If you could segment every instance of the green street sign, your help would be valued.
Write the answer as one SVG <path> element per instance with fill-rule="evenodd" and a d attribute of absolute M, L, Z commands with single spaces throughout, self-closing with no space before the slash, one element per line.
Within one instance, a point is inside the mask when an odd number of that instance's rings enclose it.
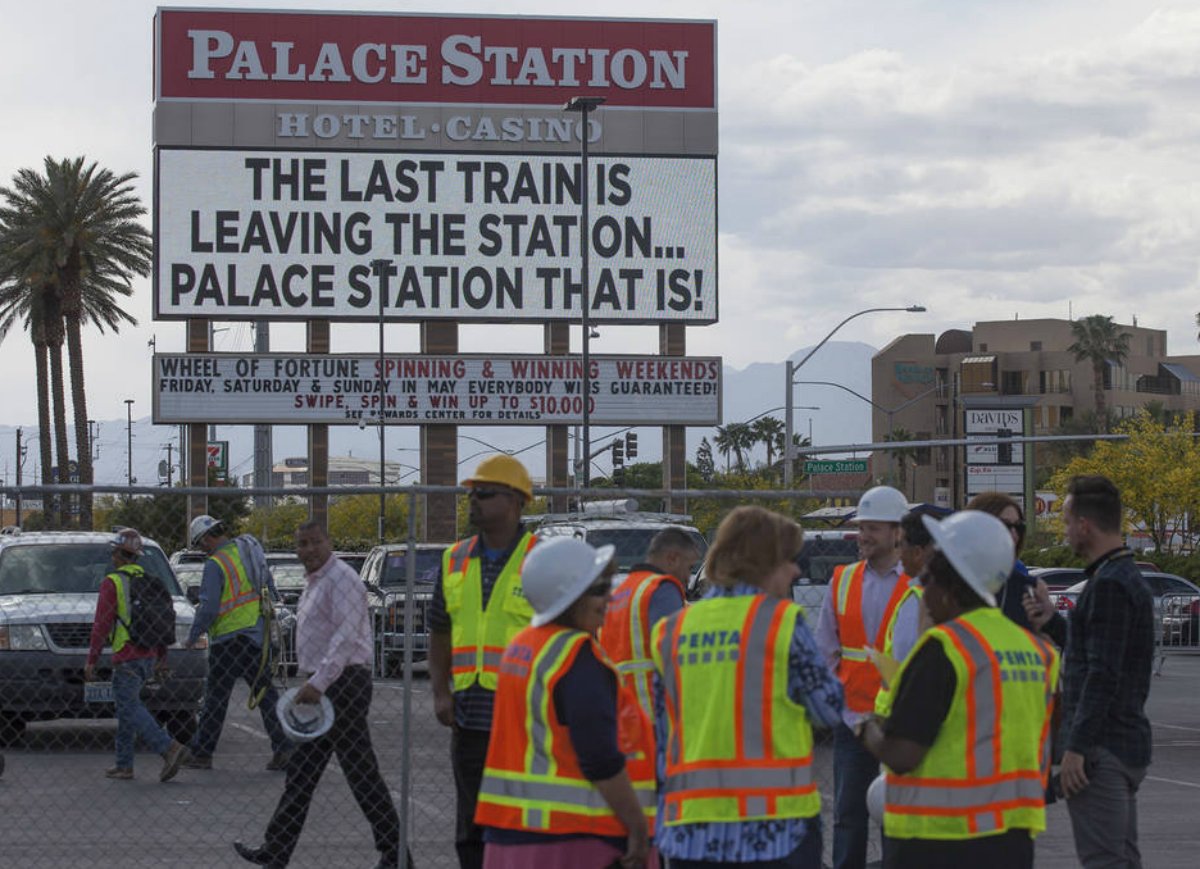
<path fill-rule="evenodd" d="M 855 459 L 853 460 L 808 460 L 804 462 L 803 472 L 808 475 L 855 473 L 866 473 L 868 461 L 864 459 Z"/>

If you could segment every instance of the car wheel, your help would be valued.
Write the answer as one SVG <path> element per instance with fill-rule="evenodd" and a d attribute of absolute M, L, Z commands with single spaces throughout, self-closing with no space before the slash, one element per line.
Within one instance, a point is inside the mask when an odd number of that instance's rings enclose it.
<path fill-rule="evenodd" d="M 20 715 L 12 713 L 0 713 L 0 746 L 9 746 L 21 739 L 25 731 L 27 722 Z"/>
<path fill-rule="evenodd" d="M 171 710 L 156 713 L 156 717 L 159 722 L 175 740 L 184 744 L 189 744 L 197 728 L 196 713 L 186 710 Z"/>

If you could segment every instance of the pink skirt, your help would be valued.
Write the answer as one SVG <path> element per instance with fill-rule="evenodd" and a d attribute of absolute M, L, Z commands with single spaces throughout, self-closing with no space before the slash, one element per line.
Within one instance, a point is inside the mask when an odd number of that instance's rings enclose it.
<path fill-rule="evenodd" d="M 519 845 L 486 843 L 484 854 L 484 869 L 589 869 L 608 869 L 624 855 L 622 851 L 603 840 L 591 838 L 579 838 L 555 842 Z M 645 865 L 649 869 L 659 869 L 659 861 L 656 849 L 652 848 Z"/>

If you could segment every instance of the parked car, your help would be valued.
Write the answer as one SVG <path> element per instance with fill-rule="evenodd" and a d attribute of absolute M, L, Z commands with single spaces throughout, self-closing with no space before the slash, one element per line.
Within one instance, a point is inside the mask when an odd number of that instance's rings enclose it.
<path fill-rule="evenodd" d="M 1179 576 L 1161 572 L 1142 571 L 1143 578 L 1149 587 L 1153 597 L 1155 616 L 1162 626 L 1163 634 L 1160 640 L 1167 645 L 1197 645 L 1197 623 L 1200 618 L 1200 587 Z M 1084 579 L 1067 589 L 1065 593 L 1073 596 L 1072 603 L 1085 588 L 1088 580 Z M 1164 609 L 1164 602 L 1170 594 L 1172 605 Z"/>
<path fill-rule="evenodd" d="M 1079 583 L 1085 576 L 1083 568 L 1053 567 L 1049 568 L 1035 567 L 1029 567 L 1029 572 L 1032 578 L 1042 580 L 1046 585 L 1050 593 L 1050 598 L 1056 609 L 1066 615 L 1073 607 L 1078 594 L 1069 590 L 1073 586 Z"/>
<path fill-rule="evenodd" d="M 857 531 L 852 529 L 820 529 L 805 531 L 801 550 L 795 559 L 801 574 L 792 587 L 793 600 L 803 608 L 806 618 L 814 626 L 824 600 L 827 585 L 831 580 L 835 568 L 859 560 Z"/>
<path fill-rule="evenodd" d="M 382 675 L 395 675 L 402 669 L 405 644 L 404 624 L 409 563 L 409 546 L 405 544 L 384 544 L 373 548 L 367 555 L 361 574 L 368 591 L 368 601 L 375 629 L 376 671 Z M 415 579 L 412 622 L 412 658 L 424 667 L 427 661 L 429 646 L 428 611 L 432 601 L 434 585 L 440 572 L 444 552 L 448 544 L 418 543 L 415 550 Z"/>
<path fill-rule="evenodd" d="M 20 737 L 29 721 L 65 718 L 104 718 L 114 716 L 113 706 L 103 690 L 92 689 L 93 701 L 85 698 L 84 673 L 100 583 L 112 567 L 108 534 L 96 532 L 22 532 L 0 534 L 0 742 L 8 743 Z M 174 597 L 177 642 L 169 649 L 170 678 L 148 684 L 144 696 L 147 707 L 181 742 L 189 740 L 201 702 L 207 669 L 206 645 L 194 650 L 183 649 L 194 614 L 161 548 L 145 537 L 142 562 L 147 572 L 161 579 Z M 100 684 L 112 679 L 111 654 L 105 651 L 95 668 Z"/>
<path fill-rule="evenodd" d="M 361 573 L 369 552 L 351 552 L 335 551 L 334 554 L 356 572 Z"/>

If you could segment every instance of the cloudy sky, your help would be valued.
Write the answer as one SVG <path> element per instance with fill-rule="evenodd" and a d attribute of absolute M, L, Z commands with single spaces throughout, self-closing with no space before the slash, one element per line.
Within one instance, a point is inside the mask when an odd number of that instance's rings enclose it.
<path fill-rule="evenodd" d="M 739 0 L 735 2 L 608 1 L 604 13 L 615 16 L 712 18 L 718 21 L 720 117 L 720 324 L 689 330 L 689 352 L 723 356 L 729 365 L 777 361 L 820 339 L 840 318 L 862 307 L 925 304 L 925 315 L 877 315 L 856 321 L 838 336 L 881 346 L 899 332 L 968 327 L 976 319 L 1056 317 L 1102 313 L 1168 331 L 1172 353 L 1196 353 L 1197 257 L 1200 253 L 1200 3 L 1139 0 Z M 21 167 L 38 167 L 44 155 L 87 156 L 118 172 L 139 172 L 138 191 L 150 204 L 151 23 L 154 3 L 0 0 L 5 24 L 0 31 L 0 184 Z M 98 419 L 124 418 L 124 398 L 134 398 L 136 417 L 150 413 L 150 338 L 163 352 L 183 349 L 183 325 L 151 321 L 149 281 L 139 281 L 131 307 L 139 327 L 88 340 L 91 415 Z M 31 348 L 25 334 L 13 333 L 0 346 L 0 424 L 36 424 Z M 350 8 L 465 13 L 584 14 L 595 7 L 529 0 L 443 4 L 352 0 Z M 529 350 L 541 347 L 539 329 L 472 327 L 462 331 L 463 349 Z M 654 329 L 606 327 L 595 352 L 655 352 Z M 250 328 L 236 324 L 215 336 L 218 350 L 249 350 Z M 367 327 L 342 327 L 334 331 L 335 352 L 360 347 Z M 299 328 L 275 328 L 275 349 L 301 349 Z M 342 4 L 255 0 L 249 7 L 328 8 Z M 387 340 L 398 348 L 415 341 L 415 327 L 396 327 Z"/>

